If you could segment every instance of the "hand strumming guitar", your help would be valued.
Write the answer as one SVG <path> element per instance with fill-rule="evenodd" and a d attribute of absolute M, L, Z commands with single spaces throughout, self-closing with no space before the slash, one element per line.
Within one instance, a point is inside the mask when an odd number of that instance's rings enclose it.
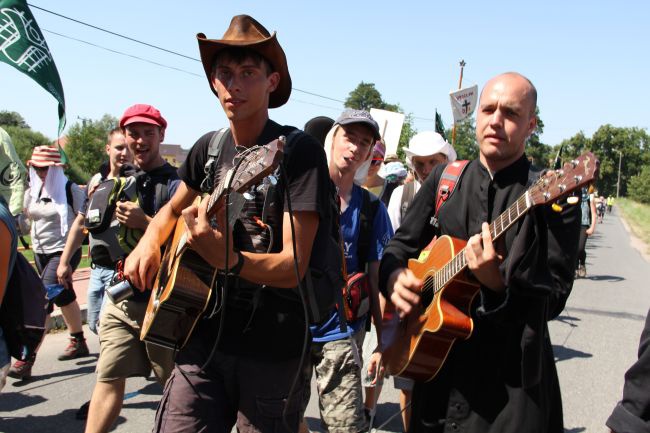
<path fill-rule="evenodd" d="M 213 267 L 217 269 L 225 269 L 226 235 L 222 228 L 226 227 L 230 232 L 228 235 L 228 256 L 230 264 L 229 268 L 234 267 L 238 261 L 238 256 L 233 250 L 233 240 L 232 229 L 225 221 L 225 208 L 220 209 L 216 215 L 216 227 L 213 228 L 207 214 L 208 200 L 203 200 L 198 207 L 193 205 L 183 210 L 182 215 L 188 230 L 188 236 L 187 240 L 188 246 L 198 253 L 201 257 Z"/>
<path fill-rule="evenodd" d="M 412 312 L 413 308 L 420 303 L 420 296 L 415 292 L 421 289 L 423 282 L 415 276 L 411 270 L 407 268 L 398 268 L 390 276 L 387 283 L 391 301 L 395 306 L 400 318 L 403 318 Z"/>

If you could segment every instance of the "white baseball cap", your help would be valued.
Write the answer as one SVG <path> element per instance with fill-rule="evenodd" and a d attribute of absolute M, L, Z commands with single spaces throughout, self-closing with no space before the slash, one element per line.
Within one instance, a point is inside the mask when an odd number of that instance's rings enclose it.
<path fill-rule="evenodd" d="M 413 136 L 409 142 L 408 148 L 403 149 L 409 161 L 412 157 L 427 156 L 439 153 L 446 155 L 449 162 L 455 161 L 457 157 L 455 150 L 453 148 L 440 134 L 433 131 L 423 131 Z"/>

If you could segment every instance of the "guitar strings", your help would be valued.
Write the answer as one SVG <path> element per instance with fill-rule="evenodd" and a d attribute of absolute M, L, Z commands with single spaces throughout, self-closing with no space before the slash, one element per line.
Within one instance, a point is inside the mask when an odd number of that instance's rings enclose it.
<path fill-rule="evenodd" d="M 530 207 L 527 203 L 527 198 L 530 194 L 541 188 L 549 179 L 545 176 L 541 176 L 534 184 L 500 215 L 491 223 L 489 228 L 491 236 L 495 240 L 513 224 L 518 220 L 520 216 L 526 213 Z M 429 291 L 433 291 L 434 296 L 441 290 L 457 275 L 467 266 L 464 253 L 466 246 L 443 266 L 431 275 L 426 276 L 421 294 L 428 294 Z M 497 234 L 497 224 L 500 224 L 501 228 Z M 516 217 L 512 218 L 513 208 L 515 211 Z M 505 217 L 507 216 L 508 221 L 504 226 Z M 554 171 L 556 178 L 558 173 Z M 520 211 L 520 205 L 523 210 Z"/>

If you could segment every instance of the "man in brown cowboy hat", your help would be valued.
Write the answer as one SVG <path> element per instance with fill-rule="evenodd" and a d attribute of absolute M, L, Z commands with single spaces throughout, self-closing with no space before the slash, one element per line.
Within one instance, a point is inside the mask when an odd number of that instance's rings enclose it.
<path fill-rule="evenodd" d="M 155 431 L 196 431 L 229 432 L 236 423 L 239 432 L 296 431 L 301 414 L 302 389 L 310 366 L 303 363 L 304 343 L 307 339 L 304 309 L 296 288 L 307 272 L 312 250 L 317 251 L 327 233 L 320 230 L 328 204 L 329 180 L 324 151 L 316 139 L 292 127 L 281 126 L 269 119 L 268 109 L 286 104 L 291 91 L 291 81 L 284 53 L 275 36 L 250 16 L 241 15 L 233 18 L 222 40 L 209 40 L 202 33 L 197 36 L 203 65 L 212 91 L 216 94 L 229 121 L 228 128 L 206 134 L 197 140 L 179 171 L 182 181 L 177 193 L 152 221 L 143 237 L 126 262 L 125 271 L 133 285 L 141 289 L 151 287 L 161 259 L 160 247 L 170 234 L 178 218 L 183 218 L 188 228 L 188 244 L 218 272 L 218 282 L 223 283 L 227 269 L 227 289 L 220 283 L 216 288 L 217 305 L 211 300 L 207 311 L 217 312 L 199 320 L 187 344 L 179 352 L 156 417 Z M 216 226 L 206 217 L 207 199 L 198 206 L 191 204 L 198 195 L 218 184 L 239 154 L 253 146 L 265 144 L 282 135 L 288 136 L 277 186 L 267 177 L 244 194 L 249 199 L 240 211 L 229 207 L 231 225 L 218 213 Z"/>

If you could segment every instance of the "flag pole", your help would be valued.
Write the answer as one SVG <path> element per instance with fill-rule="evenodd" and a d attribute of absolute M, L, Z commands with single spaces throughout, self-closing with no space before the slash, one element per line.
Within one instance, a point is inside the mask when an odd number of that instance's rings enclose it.
<path fill-rule="evenodd" d="M 460 67 L 460 75 L 458 88 L 459 90 L 462 88 L 462 84 L 464 67 L 465 65 L 466 67 L 466 63 L 463 58 L 459 63 Z M 455 146 L 456 132 L 456 123 L 455 120 L 453 125 L 452 132 L 452 146 Z"/>

